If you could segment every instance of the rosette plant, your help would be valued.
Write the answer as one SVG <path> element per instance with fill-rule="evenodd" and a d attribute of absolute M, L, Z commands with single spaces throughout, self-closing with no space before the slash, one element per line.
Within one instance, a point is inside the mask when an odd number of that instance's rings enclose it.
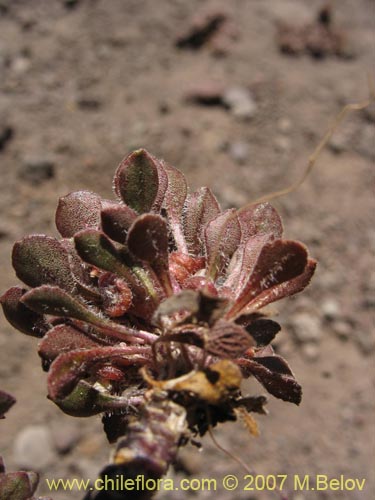
<path fill-rule="evenodd" d="M 281 327 L 265 315 L 263 308 L 271 303 L 301 291 L 309 282 L 316 266 L 302 243 L 282 239 L 282 222 L 275 209 L 267 203 L 222 211 L 213 193 L 205 187 L 189 194 L 184 174 L 141 149 L 127 156 L 117 168 L 114 179 L 115 201 L 106 200 L 90 191 L 74 192 L 60 199 L 55 222 L 62 239 L 36 234 L 25 237 L 13 246 L 13 265 L 18 278 L 29 287 L 15 286 L 2 295 L 1 302 L 8 321 L 21 332 L 39 338 L 38 351 L 48 375 L 48 397 L 66 413 L 80 417 L 103 413 L 104 428 L 110 442 L 118 441 L 112 463 L 104 470 L 106 474 L 121 474 L 129 478 L 140 473 L 152 478 L 162 477 L 175 458 L 179 447 L 219 423 L 243 416 L 254 433 L 256 429 L 249 412 L 264 412 L 265 397 L 241 395 L 241 380 L 253 376 L 275 397 L 297 404 L 301 401 L 301 388 L 285 360 L 275 354 L 270 344 Z M 128 498 L 148 498 L 149 492 L 126 492 Z"/>

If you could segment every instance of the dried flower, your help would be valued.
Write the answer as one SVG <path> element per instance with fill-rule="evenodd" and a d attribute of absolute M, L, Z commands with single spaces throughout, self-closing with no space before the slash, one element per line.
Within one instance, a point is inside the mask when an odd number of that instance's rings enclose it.
<path fill-rule="evenodd" d="M 85 191 L 72 193 L 60 199 L 56 214 L 56 225 L 63 239 L 39 235 L 27 236 L 14 245 L 13 264 L 18 278 L 31 288 L 13 287 L 1 297 L 4 313 L 11 324 L 25 334 L 40 338 L 39 351 L 44 369 L 48 371 L 48 396 L 66 413 L 80 417 L 103 413 L 104 428 L 110 441 L 120 439 L 111 468 L 129 476 L 140 472 L 159 478 L 174 459 L 178 446 L 197 434 L 203 435 L 209 427 L 252 411 L 263 413 L 264 397 L 242 397 L 240 389 L 241 380 L 252 375 L 274 396 L 299 405 L 302 390 L 286 362 L 274 353 L 269 345 L 281 327 L 261 313 L 264 306 L 302 290 L 309 282 L 316 265 L 301 243 L 282 239 L 282 225 L 278 213 L 267 203 L 222 211 L 214 195 L 206 187 L 189 194 L 183 173 L 143 151 L 138 149 L 122 161 L 115 174 L 114 183 L 117 201 L 102 200 L 96 193 Z"/>

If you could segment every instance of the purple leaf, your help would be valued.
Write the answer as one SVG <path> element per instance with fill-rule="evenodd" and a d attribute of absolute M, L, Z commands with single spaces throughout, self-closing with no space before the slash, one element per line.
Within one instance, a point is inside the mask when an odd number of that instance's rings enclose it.
<path fill-rule="evenodd" d="M 167 166 L 163 160 L 159 160 L 153 157 L 156 166 L 158 177 L 158 189 L 156 197 L 154 202 L 152 206 L 152 211 L 158 213 L 159 213 L 164 204 L 165 196 L 168 186 L 169 180 L 168 182 Z"/>
<path fill-rule="evenodd" d="M 116 194 L 130 207 L 140 214 L 151 211 L 158 195 L 159 187 L 158 161 L 145 150 L 139 149 L 123 159 L 116 171 L 114 181 Z"/>
<path fill-rule="evenodd" d="M 244 314 L 249 314 L 264 307 L 268 304 L 300 292 L 308 285 L 315 270 L 317 262 L 312 259 L 308 259 L 306 267 L 302 273 L 289 281 L 283 282 L 263 292 L 248 304 L 243 311 Z"/>
<path fill-rule="evenodd" d="M 68 254 L 64 247 L 57 239 L 43 235 L 30 235 L 15 243 L 12 255 L 12 262 L 18 278 L 31 287 L 36 287 L 45 284 L 57 285 L 71 293 L 75 288 L 75 282 L 70 267 Z"/>
<path fill-rule="evenodd" d="M 188 251 L 183 233 L 181 217 L 187 194 L 187 185 L 185 177 L 182 172 L 171 166 L 163 162 L 162 165 L 167 175 L 168 185 L 164 198 L 163 206 L 166 210 L 173 234 L 175 242 L 179 251 L 187 254 Z"/>
<path fill-rule="evenodd" d="M 234 359 L 244 354 L 246 350 L 254 345 L 254 343 L 251 337 L 243 327 L 234 323 L 219 319 L 209 332 L 206 342 L 206 350 L 212 355 L 227 359 Z"/>
<path fill-rule="evenodd" d="M 103 231 L 112 239 L 123 244 L 125 243 L 127 233 L 129 228 L 137 216 L 136 212 L 131 208 L 126 205 L 114 204 L 112 206 L 108 206 L 101 211 L 101 223 Z"/>
<path fill-rule="evenodd" d="M 98 280 L 98 285 L 102 300 L 102 306 L 106 314 L 111 317 L 121 317 L 128 311 L 132 304 L 132 293 L 127 283 L 122 279 L 111 273 L 103 273 Z"/>
<path fill-rule="evenodd" d="M 280 325 L 274 321 L 267 319 L 262 318 L 250 322 L 245 328 L 248 333 L 254 338 L 258 347 L 265 346 L 271 343 L 277 334 L 281 329 Z M 241 320 L 241 317 L 238 319 Z"/>
<path fill-rule="evenodd" d="M 227 314 L 227 318 L 236 316 L 242 309 L 247 308 L 243 312 L 244 314 L 250 312 L 246 306 L 253 306 L 252 302 L 259 299 L 259 295 L 266 291 L 269 301 L 277 300 L 278 297 L 273 298 L 273 291 L 275 287 L 282 284 L 287 288 L 287 282 L 304 273 L 307 263 L 307 252 L 305 247 L 300 243 L 294 241 L 282 240 L 276 240 L 265 245 L 262 250 L 247 283 L 237 299 L 233 307 Z"/>
<path fill-rule="evenodd" d="M 155 282 L 145 269 L 131 263 L 131 270 L 124 262 L 124 257 L 104 234 L 99 231 L 93 230 L 80 231 L 75 236 L 75 242 L 77 251 L 81 258 L 87 262 L 95 266 L 124 278 L 129 285 L 134 299 L 133 303 L 134 309 L 133 313 L 141 316 L 150 317 L 155 309 L 163 293 L 158 290 Z"/>
<path fill-rule="evenodd" d="M 90 349 L 98 346 L 98 342 L 92 339 L 72 326 L 64 324 L 60 324 L 53 327 L 44 337 L 39 344 L 38 353 L 41 358 L 49 362 L 54 360 L 59 354 L 73 350 L 80 349 Z"/>
<path fill-rule="evenodd" d="M 203 246 L 203 231 L 206 224 L 220 214 L 220 206 L 212 192 L 207 187 L 202 187 L 187 197 L 183 216 L 184 222 L 184 231 L 189 252 L 195 255 L 203 255 L 204 251 Z"/>
<path fill-rule="evenodd" d="M 129 230 L 127 238 L 127 245 L 131 253 L 138 259 L 148 262 L 154 270 L 168 296 L 173 293 L 169 275 L 168 260 L 168 230 L 166 222 L 161 216 L 154 214 L 144 214 L 137 218 Z"/>
<path fill-rule="evenodd" d="M 253 375 L 267 390 L 271 394 L 277 398 L 299 405 L 302 397 L 302 391 L 301 387 L 295 379 L 293 374 L 285 360 L 279 356 L 271 356 L 267 357 L 254 357 L 250 359 L 241 358 L 237 361 L 246 376 Z"/>
<path fill-rule="evenodd" d="M 240 243 L 241 237 L 241 230 L 235 209 L 230 209 L 220 214 L 209 222 L 206 226 L 204 234 L 207 262 L 207 275 L 213 280 L 222 274 Z"/>
<path fill-rule="evenodd" d="M 11 288 L 0 297 L 0 301 L 2 305 L 5 316 L 11 325 L 23 333 L 36 337 L 43 337 L 48 328 L 48 326 L 43 316 L 33 311 L 24 305 L 21 301 L 22 296 L 27 292 L 27 290 L 16 286 Z"/>
<path fill-rule="evenodd" d="M 83 379 L 89 376 L 91 371 L 101 362 L 110 361 L 117 364 L 117 366 L 142 366 L 150 361 L 151 349 L 147 346 L 126 346 L 97 347 L 89 350 L 75 350 L 60 354 L 52 363 L 48 375 L 48 389 L 49 397 L 54 401 L 64 399 L 73 389 L 80 379 Z"/>
<path fill-rule="evenodd" d="M 270 235 L 265 234 L 263 235 L 257 235 L 249 238 L 244 244 L 240 245 L 238 249 L 233 256 L 227 270 L 227 278 L 224 283 L 224 286 L 231 288 L 233 291 L 234 296 L 236 296 L 241 292 L 253 270 L 255 265 L 264 246 L 264 245 L 270 241 Z"/>
<path fill-rule="evenodd" d="M 147 333 L 132 329 L 120 324 L 111 321 L 103 317 L 96 311 L 89 309 L 86 305 L 74 298 L 58 287 L 52 287 L 46 285 L 32 290 L 25 294 L 22 299 L 23 303 L 34 311 L 45 314 L 49 314 L 54 316 L 72 318 L 82 322 L 92 324 L 102 332 L 111 337 L 119 339 L 120 341 L 134 343 L 142 343 L 144 338 L 147 340 L 153 336 Z"/>
<path fill-rule="evenodd" d="M 71 271 L 74 277 L 78 293 L 87 299 L 91 301 L 97 302 L 100 297 L 94 285 L 94 281 L 90 274 L 91 266 L 82 261 L 76 250 L 74 240 L 72 239 L 63 239 L 59 241 L 68 254 Z"/>
<path fill-rule="evenodd" d="M 20 471 L 16 472 L 4 473 L 0 474 L 0 498 L 6 500 L 31 500 L 31 498 L 35 492 L 39 481 L 39 477 L 37 473 Z"/>
<path fill-rule="evenodd" d="M 0 419 L 4 419 L 5 417 L 5 412 L 6 414 L 13 405 L 14 405 L 16 401 L 14 397 L 7 393 L 7 392 L 0 390 Z M 1 474 L 1 469 L 0 472 Z"/>
<path fill-rule="evenodd" d="M 250 205 L 238 210 L 238 217 L 240 221 L 243 238 L 244 242 L 250 237 L 261 234 L 268 234 L 278 239 L 281 238 L 283 230 L 281 219 L 276 210 L 268 203 L 260 203 L 262 204 Z"/>
<path fill-rule="evenodd" d="M 95 193 L 88 191 L 80 191 L 76 192 L 73 192 L 61 198 L 60 197 L 55 219 L 57 228 L 61 235 L 65 238 L 73 237 L 75 233 L 81 230 L 89 228 L 99 228 L 100 220 L 101 200 L 100 196 Z"/>

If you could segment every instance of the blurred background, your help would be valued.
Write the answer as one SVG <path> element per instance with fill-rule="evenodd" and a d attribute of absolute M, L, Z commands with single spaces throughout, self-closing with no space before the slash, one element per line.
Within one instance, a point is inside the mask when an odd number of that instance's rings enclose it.
<path fill-rule="evenodd" d="M 375 40 L 375 2 L 371 0 L 340 0 L 329 4 L 316 0 L 108 0 L 0 0 L 0 225 L 1 293 L 17 282 L 10 261 L 12 242 L 31 232 L 55 235 L 54 213 L 59 195 L 85 188 L 111 198 L 112 175 L 122 157 L 140 146 L 184 171 L 192 189 L 202 185 L 211 187 L 224 207 L 236 207 L 294 182 L 302 174 L 310 155 L 343 105 L 367 98 L 367 73 L 374 70 Z M 270 397 L 267 416 L 256 417 L 262 434 L 255 439 L 238 422 L 214 429 L 217 440 L 259 474 L 326 474 L 330 477 L 366 478 L 365 491 L 293 492 L 290 480 L 283 494 L 288 500 L 321 499 L 369 499 L 375 489 L 374 304 L 374 212 L 375 106 L 350 115 L 334 135 L 311 175 L 299 190 L 273 202 L 284 220 L 285 236 L 306 243 L 319 264 L 311 286 L 299 296 L 273 306 L 275 318 L 284 327 L 275 344 L 277 351 L 287 358 L 305 392 L 299 408 Z M 79 419 L 66 416 L 46 398 L 46 374 L 41 370 L 36 341 L 17 332 L 0 316 L 0 387 L 14 394 L 18 402 L 0 426 L 0 451 L 9 469 L 36 468 L 42 475 L 40 494 L 48 494 L 43 478 L 95 477 L 110 454 L 98 417 Z M 214 446 L 207 436 L 201 452 L 191 446 L 184 449 L 172 477 L 222 477 L 233 472 L 241 477 L 247 473 Z M 215 495 L 219 499 L 261 500 L 281 498 L 280 494 L 269 492 L 226 492 L 220 487 Z M 157 498 L 212 498 L 212 492 L 172 493 Z M 51 494 L 55 500 L 81 499 L 82 494 L 62 491 Z M 265 393 L 257 382 L 247 382 L 244 392 Z"/>

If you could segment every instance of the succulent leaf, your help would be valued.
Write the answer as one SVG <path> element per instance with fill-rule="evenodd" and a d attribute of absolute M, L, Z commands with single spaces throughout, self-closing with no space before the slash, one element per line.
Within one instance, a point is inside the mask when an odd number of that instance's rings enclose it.
<path fill-rule="evenodd" d="M 272 235 L 275 239 L 281 238 L 283 230 L 281 218 L 275 209 L 268 203 L 261 203 L 258 204 L 247 206 L 237 211 L 241 227 L 243 237 L 243 241 L 245 241 L 250 237 L 261 234 L 267 234 Z"/>
<path fill-rule="evenodd" d="M 75 288 L 75 282 L 70 267 L 68 254 L 62 244 L 55 238 L 44 235 L 30 235 L 15 243 L 13 249 L 12 258 L 13 266 L 19 279 L 29 286 L 34 287 L 47 284 L 59 286 L 65 290 L 73 292 Z"/>
<path fill-rule="evenodd" d="M 102 205 L 101 198 L 98 194 L 88 191 L 80 191 L 76 192 L 73 192 L 61 198 L 60 198 L 57 209 L 55 219 L 57 229 L 64 238 L 69 238 L 73 237 L 75 233 L 81 230 L 89 228 L 99 228 L 100 222 L 100 212 Z"/>
<path fill-rule="evenodd" d="M 2 390 L 0 390 L 0 419 L 6 418 L 5 417 L 5 412 L 6 414 L 13 405 L 14 405 L 16 401 L 15 398 L 6 392 Z M 0 472 L 1 474 L 1 469 Z"/>
<path fill-rule="evenodd" d="M 166 173 L 168 181 L 167 189 L 164 196 L 163 207 L 166 211 L 171 227 L 175 242 L 179 251 L 186 253 L 188 253 L 187 247 L 183 232 L 182 221 L 182 214 L 187 194 L 187 185 L 185 177 L 179 170 L 163 162 L 163 167 Z"/>
<path fill-rule="evenodd" d="M 267 357 L 254 357 L 251 359 L 241 359 L 239 363 L 245 371 L 247 375 L 253 375 L 267 390 L 271 394 L 277 398 L 299 405 L 302 397 L 302 388 L 295 379 L 293 374 L 285 360 L 279 356 L 271 356 Z"/>
<path fill-rule="evenodd" d="M 207 273 L 210 278 L 214 280 L 222 274 L 240 243 L 241 239 L 241 227 L 235 209 L 230 209 L 223 212 L 209 222 L 206 226 L 204 237 L 207 262 Z"/>
<path fill-rule="evenodd" d="M 101 211 L 101 226 L 104 232 L 113 240 L 123 244 L 125 243 L 127 232 L 137 216 L 137 213 L 131 208 L 126 205 L 114 204 L 110 206 L 108 206 Z"/>
<path fill-rule="evenodd" d="M 26 335 L 37 337 L 42 337 L 48 329 L 48 325 L 43 316 L 44 315 L 39 314 L 25 306 L 21 301 L 21 299 L 27 291 L 26 289 L 16 286 L 11 288 L 0 297 L 0 301 L 2 305 L 5 316 L 11 325 Z"/>
<path fill-rule="evenodd" d="M 71 392 L 80 379 L 83 379 L 90 375 L 90 370 L 94 368 L 99 362 L 110 360 L 117 362 L 118 366 L 141 366 L 148 363 L 150 351 L 149 347 L 141 346 L 123 346 L 96 347 L 88 350 L 83 350 L 79 349 L 60 354 L 52 363 L 49 371 L 48 382 L 49 397 L 53 400 L 62 400 Z"/>
<path fill-rule="evenodd" d="M 232 317 L 237 315 L 242 309 L 246 307 L 246 313 L 249 313 L 249 305 L 252 305 L 252 301 L 257 301 L 258 296 L 264 292 L 271 302 L 273 296 L 272 292 L 275 287 L 279 285 L 286 287 L 289 281 L 303 274 L 307 265 L 307 252 L 305 247 L 300 243 L 294 241 L 282 240 L 275 240 L 263 246 L 256 263 L 247 283 L 240 294 L 231 310 L 228 313 L 227 317 Z"/>
<path fill-rule="evenodd" d="M 20 471 L 18 472 L 0 473 L 0 486 L 1 498 L 15 500 L 30 500 L 35 492 L 39 481 L 39 477 L 37 473 Z"/>
<path fill-rule="evenodd" d="M 90 349 L 98 346 L 98 341 L 92 339 L 84 333 L 70 325 L 64 324 L 59 324 L 50 329 L 38 345 L 38 353 L 42 359 L 47 362 L 51 362 L 59 355 L 64 352 L 79 349 Z"/>
<path fill-rule="evenodd" d="M 183 216 L 184 222 L 184 231 L 189 252 L 198 256 L 203 255 L 204 251 L 203 242 L 203 231 L 207 223 L 220 214 L 220 207 L 218 202 L 209 188 L 202 187 L 187 197 Z"/>
<path fill-rule="evenodd" d="M 158 165 L 158 161 L 144 149 L 139 149 L 123 159 L 116 171 L 114 181 L 116 194 L 124 201 L 124 203 L 133 209 L 139 214 L 145 213 L 151 211 L 158 195 L 159 186 Z"/>
<path fill-rule="evenodd" d="M 138 217 L 129 230 L 127 238 L 127 246 L 131 253 L 138 259 L 148 262 L 154 270 L 160 281 L 167 295 L 173 294 L 169 273 L 168 258 L 168 230 L 166 222 L 161 216 L 154 214 L 146 214 Z"/>

